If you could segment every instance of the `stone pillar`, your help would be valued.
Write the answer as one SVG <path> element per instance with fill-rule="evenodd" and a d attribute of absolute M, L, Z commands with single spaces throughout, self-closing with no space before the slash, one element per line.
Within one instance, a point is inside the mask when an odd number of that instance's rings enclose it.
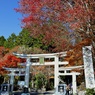
<path fill-rule="evenodd" d="M 11 92 L 12 90 L 13 92 L 13 89 L 14 85 L 13 87 L 14 81 L 14 71 L 11 71 L 10 76 L 10 83 L 12 86 Z"/>
<path fill-rule="evenodd" d="M 26 66 L 25 79 L 25 86 L 28 87 L 29 87 L 29 81 L 30 71 L 30 67 L 31 61 L 30 63 L 30 58 L 27 58 L 26 62 Z"/>
<path fill-rule="evenodd" d="M 58 86 L 59 82 L 59 78 L 57 77 L 59 77 L 58 72 L 59 74 L 59 69 L 58 71 L 59 67 L 59 63 L 58 65 L 59 59 L 59 57 L 57 56 L 55 56 L 55 65 L 54 76 L 55 74 L 54 81 L 54 87 L 56 88 Z"/>
<path fill-rule="evenodd" d="M 74 71 L 72 77 L 72 82 L 73 94 L 74 95 L 77 93 L 77 86 L 76 79 L 76 75 Z"/>
<path fill-rule="evenodd" d="M 84 47 L 83 48 L 83 56 L 84 66 L 85 80 L 86 84 L 86 88 L 95 88 L 95 84 L 94 75 L 93 62 L 91 49 L 93 48 L 90 46 L 86 46 Z"/>

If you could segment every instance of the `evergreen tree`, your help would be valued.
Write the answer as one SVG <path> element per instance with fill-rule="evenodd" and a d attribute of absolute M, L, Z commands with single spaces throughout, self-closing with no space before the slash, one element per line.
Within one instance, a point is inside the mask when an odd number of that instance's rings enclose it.
<path fill-rule="evenodd" d="M 21 45 L 30 46 L 28 47 L 32 46 L 32 41 L 33 43 L 32 38 L 29 31 L 27 29 L 23 29 L 19 34 L 17 37 L 16 41 L 16 45 L 20 45 L 21 47 Z"/>
<path fill-rule="evenodd" d="M 18 37 L 13 33 L 12 32 L 11 36 L 8 37 L 4 44 L 4 45 L 6 48 L 10 48 L 10 49 L 16 46 L 15 41 L 16 41 L 16 37 Z"/>
<path fill-rule="evenodd" d="M 5 36 L 0 36 L 0 46 L 4 46 L 4 42 L 7 40 L 3 37 Z"/>

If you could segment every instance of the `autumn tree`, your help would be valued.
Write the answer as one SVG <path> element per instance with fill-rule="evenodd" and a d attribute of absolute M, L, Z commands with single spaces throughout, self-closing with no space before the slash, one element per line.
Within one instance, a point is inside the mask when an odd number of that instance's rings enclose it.
<path fill-rule="evenodd" d="M 69 27 L 71 28 L 73 32 L 72 32 L 76 39 L 80 38 L 80 40 L 78 44 L 74 46 L 74 47 L 70 52 L 69 50 L 69 54 L 70 54 L 68 58 L 70 63 L 70 65 L 79 65 L 83 64 L 82 59 L 82 47 L 88 45 L 92 45 L 93 47 L 93 59 L 95 55 L 94 51 L 95 53 L 95 1 L 93 0 L 89 1 L 91 0 L 72 0 L 68 2 L 68 0 L 67 1 L 65 0 L 64 6 L 66 6 L 65 12 L 63 13 L 67 13 L 65 15 L 65 20 L 64 17 L 60 19 L 63 19 L 65 23 L 69 23 Z"/>
<path fill-rule="evenodd" d="M 11 54 L 6 54 L 6 56 L 1 60 L 0 61 L 0 75 L 2 75 L 3 73 L 3 75 L 9 72 L 5 72 L 7 71 L 3 69 L 3 67 L 10 68 L 15 68 L 19 67 L 19 63 L 25 62 L 25 59 L 18 58 L 15 56 Z"/>
<path fill-rule="evenodd" d="M 87 46 L 91 44 L 91 40 L 90 39 L 86 39 L 82 41 L 76 45 L 72 47 L 72 49 L 67 52 L 67 57 L 66 55 L 65 60 L 69 61 L 68 67 L 69 66 L 74 66 L 83 65 L 83 58 L 82 47 Z M 78 53 L 77 54 L 77 52 L 78 52 Z"/>
<path fill-rule="evenodd" d="M 35 27 L 35 23 L 37 26 L 38 24 L 43 25 L 45 22 L 45 25 L 48 21 L 61 22 L 66 25 L 67 23 L 69 27 L 69 28 L 73 30 L 73 32 L 71 33 L 76 32 L 74 35 L 76 38 L 80 37 L 82 39 L 87 38 L 85 37 L 91 38 L 93 43 L 94 43 L 94 40 L 95 36 L 94 38 L 95 24 L 95 6 L 94 8 L 95 4 L 95 1 L 93 0 L 92 1 L 88 0 L 31 0 L 33 1 L 28 0 L 24 1 L 26 0 L 20 0 L 19 5 L 20 5 L 18 9 L 15 10 L 19 12 L 21 12 L 23 15 L 22 23 L 23 22 L 25 26 L 30 27 L 34 25 Z M 33 31 L 32 32 L 33 34 Z"/>
<path fill-rule="evenodd" d="M 1 54 L 0 55 L 2 54 L 2 56 L 0 56 L 0 76 L 1 75 L 4 74 L 2 75 L 6 74 L 6 72 L 3 68 L 3 67 L 14 68 L 19 67 L 19 63 L 22 63 L 26 61 L 25 59 L 19 58 L 13 55 L 13 52 L 17 52 L 19 47 L 18 46 L 14 48 L 9 50 L 10 49 L 7 49 L 3 47 L 0 48 L 1 51 L 0 52 Z M 3 55 L 2 53 L 3 52 Z"/>
<path fill-rule="evenodd" d="M 48 49 L 49 48 L 50 53 L 52 48 L 53 49 L 55 49 L 51 52 L 55 52 L 62 51 L 65 47 L 65 50 L 67 46 L 68 48 L 70 43 L 69 36 L 68 28 L 67 30 L 66 27 L 63 22 L 64 21 L 59 20 L 58 17 L 59 13 L 56 9 L 56 8 L 61 7 L 62 7 L 60 0 L 42 0 L 44 1 L 36 0 L 31 0 L 33 1 L 28 0 L 24 1 L 25 0 L 20 0 L 19 5 L 20 3 L 20 7 L 15 11 L 20 12 L 23 14 L 22 24 L 23 22 L 24 27 L 28 28 L 29 30 L 30 28 L 31 35 L 34 37 L 41 37 L 43 38 L 42 42 L 43 41 L 45 47 L 43 48 L 47 49 L 46 48 Z M 67 40 L 68 38 L 68 42 Z"/>
<path fill-rule="evenodd" d="M 19 63 L 25 62 L 25 59 L 18 58 L 15 56 L 11 54 L 7 53 L 1 60 L 0 58 L 0 78 L 1 82 L 0 80 L 1 83 L 9 80 L 7 79 L 10 78 L 6 75 L 9 73 L 8 71 L 4 69 L 4 67 L 9 68 L 15 68 L 19 67 Z"/>
<path fill-rule="evenodd" d="M 83 39 L 88 38 L 92 40 L 92 42 L 94 42 L 94 38 L 95 34 L 94 36 L 95 28 L 95 1 L 93 0 L 89 1 L 91 0 L 71 0 L 71 2 L 67 2 L 69 1 L 67 0 L 68 1 L 64 3 L 67 5 L 69 6 L 67 6 L 65 12 L 66 10 L 66 16 L 65 20 L 66 18 L 65 22 L 68 22 L 71 29 L 72 29 L 77 33 L 75 34 L 79 34 L 80 37 L 81 35 L 81 39 Z M 64 17 L 63 18 L 64 20 Z"/>
<path fill-rule="evenodd" d="M 92 42 L 88 45 L 92 44 L 95 48 L 94 44 L 95 40 L 94 34 L 95 30 L 95 1 L 93 0 L 89 1 L 91 0 L 30 0 L 20 0 L 19 5 L 20 5 L 18 9 L 15 10 L 23 14 L 22 22 L 24 26 L 30 29 L 31 35 L 36 36 L 34 35 L 41 34 L 43 32 L 45 32 L 42 34 L 46 36 L 45 37 L 44 43 L 48 43 L 49 41 L 49 45 L 52 41 L 53 45 L 55 44 L 51 39 L 56 37 L 56 39 L 54 41 L 60 47 L 61 47 L 59 42 L 61 42 L 62 40 L 63 44 L 64 44 L 66 44 L 66 42 L 64 43 L 64 39 L 63 41 L 61 38 L 61 36 L 57 36 L 61 33 L 58 31 L 62 31 L 60 32 L 64 34 L 60 34 L 63 36 L 66 35 L 66 32 L 68 35 L 69 36 L 65 38 L 71 37 L 69 38 L 71 38 L 71 40 L 75 41 L 74 44 L 77 40 L 78 43 L 84 40 L 85 43 L 86 38 L 91 40 L 88 41 Z M 66 27 L 70 34 L 70 36 L 69 35 L 68 32 L 67 32 L 62 29 L 63 26 L 61 25 L 64 25 Z M 75 38 L 73 40 L 72 38 L 72 37 Z M 57 34 L 58 32 L 58 35 L 55 35 Z M 40 30 L 41 30 L 43 31 L 39 31 Z M 62 30 L 60 30 L 61 28 Z M 40 29 L 41 28 L 43 29 Z M 63 50 L 63 47 L 62 48 Z"/>

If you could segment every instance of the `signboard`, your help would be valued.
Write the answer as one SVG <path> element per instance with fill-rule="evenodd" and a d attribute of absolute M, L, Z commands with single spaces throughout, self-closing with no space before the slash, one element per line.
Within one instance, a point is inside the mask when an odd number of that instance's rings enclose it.
<path fill-rule="evenodd" d="M 85 46 L 84 48 L 83 46 L 83 56 L 84 66 L 85 80 L 86 84 L 86 88 L 94 88 L 95 86 L 94 73 L 93 64 L 92 55 L 91 48 L 93 47 L 89 46 Z"/>
<path fill-rule="evenodd" d="M 39 59 L 39 63 L 42 64 L 44 64 L 44 57 L 40 57 Z"/>

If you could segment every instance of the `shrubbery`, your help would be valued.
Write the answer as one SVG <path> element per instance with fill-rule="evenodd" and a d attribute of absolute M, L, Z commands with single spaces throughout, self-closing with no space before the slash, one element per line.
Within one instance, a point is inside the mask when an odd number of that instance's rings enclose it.
<path fill-rule="evenodd" d="M 86 89 L 86 95 L 95 95 L 95 90 L 93 89 Z"/>

